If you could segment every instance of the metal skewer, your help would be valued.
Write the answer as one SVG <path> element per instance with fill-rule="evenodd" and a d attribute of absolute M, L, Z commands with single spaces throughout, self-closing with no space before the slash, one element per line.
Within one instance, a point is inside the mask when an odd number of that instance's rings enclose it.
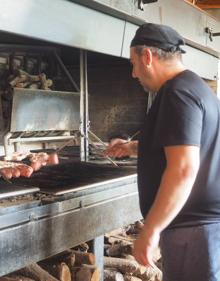
<path fill-rule="evenodd" d="M 120 146 L 128 143 L 132 141 L 136 135 L 137 136 L 140 132 L 140 130 L 139 130 L 132 135 L 132 136 L 127 139 L 128 140 L 123 143 L 118 144 L 118 146 Z"/>
<path fill-rule="evenodd" d="M 112 160 L 109 156 L 105 155 L 102 156 L 104 157 L 114 165 L 114 166 L 119 167 L 119 165 Z M 90 143 L 95 149 L 100 151 L 101 149 L 97 146 L 90 140 Z"/>
<path fill-rule="evenodd" d="M 88 129 L 88 133 L 89 133 L 99 142 L 106 148 L 107 146 L 101 139 L 92 132 L 89 130 Z"/>
<path fill-rule="evenodd" d="M 73 142 L 75 138 L 74 136 L 73 138 L 72 138 L 60 146 L 55 150 L 56 155 L 57 154 L 67 146 Z"/>
<path fill-rule="evenodd" d="M 89 129 L 88 132 L 89 133 L 99 142 L 105 147 L 107 147 L 107 145 L 98 137 L 92 132 Z M 89 137 L 85 137 L 87 136 L 81 134 L 82 136 L 86 138 L 95 149 L 100 151 L 101 149 L 96 145 L 94 143 Z M 115 166 L 118 167 L 120 166 L 108 156 L 107 155 L 103 155 L 103 157 L 104 157 Z"/>

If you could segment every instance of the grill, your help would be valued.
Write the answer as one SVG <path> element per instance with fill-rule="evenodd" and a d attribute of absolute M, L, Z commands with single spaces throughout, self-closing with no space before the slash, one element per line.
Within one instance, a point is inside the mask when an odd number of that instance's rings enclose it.
<path fill-rule="evenodd" d="M 26 186 L 39 187 L 40 191 L 46 193 L 56 195 L 60 195 L 71 192 L 88 189 L 103 183 L 113 183 L 115 179 L 121 178 L 128 177 L 136 172 L 136 169 L 131 167 L 112 167 L 108 165 L 96 164 L 79 162 L 71 161 L 66 162 L 68 163 L 63 163 L 56 166 L 51 166 L 45 167 L 38 172 L 34 173 L 30 179 L 22 178 L 12 180 L 17 185 L 22 185 Z"/>
<path fill-rule="evenodd" d="M 60 164 L 55 166 L 45 166 L 28 178 L 11 179 L 11 185 L 0 178 L 0 276 L 20 268 L 31 262 L 36 262 L 85 241 L 92 240 L 108 231 L 132 222 L 140 218 L 136 185 L 136 171 L 135 160 L 129 161 L 118 161 L 118 167 L 114 166 L 94 152 L 94 145 L 89 147 L 88 128 L 88 94 L 86 88 L 87 79 L 85 73 L 86 65 L 85 52 L 80 52 L 80 84 L 82 89 L 76 92 L 56 91 L 33 89 L 13 89 L 10 112 L 11 116 L 4 142 L 5 152 L 8 156 L 10 146 L 14 144 L 14 150 L 18 151 L 22 144 L 35 142 L 42 143 L 49 142 L 56 143 L 56 148 L 60 146 L 60 142 L 65 142 L 71 139 L 76 141 L 77 145 L 65 147 L 59 154 Z M 39 151 L 50 152 L 54 150 L 44 148 Z M 56 54 L 59 63 L 64 67 Z M 16 55 L 16 47 L 12 53 Z M 69 76 L 67 70 L 63 71 Z M 24 49 L 28 52 L 28 48 Z"/>

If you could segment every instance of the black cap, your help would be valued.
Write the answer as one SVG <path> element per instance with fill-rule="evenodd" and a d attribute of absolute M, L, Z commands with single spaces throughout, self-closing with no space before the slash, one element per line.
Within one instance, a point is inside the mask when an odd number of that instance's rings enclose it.
<path fill-rule="evenodd" d="M 131 43 L 130 47 L 133 47 L 139 45 L 145 45 L 151 47 L 156 47 L 163 50 L 167 52 L 173 52 L 180 51 L 181 53 L 185 53 L 185 51 L 179 47 L 182 45 L 185 45 L 184 39 L 181 37 L 179 33 L 169 26 L 156 24 L 149 23 L 145 23 L 138 28 L 134 37 Z"/>

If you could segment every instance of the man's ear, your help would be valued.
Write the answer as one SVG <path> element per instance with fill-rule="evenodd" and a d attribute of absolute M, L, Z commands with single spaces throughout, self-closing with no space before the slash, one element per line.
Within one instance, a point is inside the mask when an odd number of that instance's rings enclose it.
<path fill-rule="evenodd" d="M 148 68 L 151 67 L 153 59 L 153 55 L 151 50 L 149 48 L 145 48 L 143 51 L 142 56 L 142 58 L 144 66 Z"/>

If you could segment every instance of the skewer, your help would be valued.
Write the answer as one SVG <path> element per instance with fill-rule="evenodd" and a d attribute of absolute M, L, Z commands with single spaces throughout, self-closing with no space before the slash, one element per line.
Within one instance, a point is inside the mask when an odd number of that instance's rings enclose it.
<path fill-rule="evenodd" d="M 119 167 L 119 165 L 112 160 L 109 156 L 105 155 L 103 155 L 106 159 L 110 161 L 114 166 Z M 98 147 L 90 140 L 90 143 L 95 149 L 100 151 L 101 149 Z"/>
<path fill-rule="evenodd" d="M 107 145 L 97 136 L 92 132 L 89 130 L 88 129 L 88 133 L 89 133 L 99 142 L 105 147 L 107 147 Z"/>
<path fill-rule="evenodd" d="M 75 137 L 72 138 L 63 144 L 55 150 L 56 155 L 57 154 L 62 150 L 68 145 L 73 142 L 73 141 Z"/>
<path fill-rule="evenodd" d="M 132 136 L 127 139 L 128 140 L 123 143 L 117 145 L 120 145 L 118 146 L 126 144 L 132 141 L 136 135 L 137 136 L 140 132 L 140 130 L 139 130 L 132 135 Z"/>
<path fill-rule="evenodd" d="M 88 137 L 85 137 L 87 136 L 81 134 L 82 137 L 86 138 L 95 149 L 100 151 L 101 149 L 95 145 L 93 141 L 90 141 L 92 140 Z M 107 145 L 93 133 L 89 130 L 87 131 L 95 138 L 103 145 L 106 147 L 107 147 Z M 120 166 L 108 156 L 107 155 L 103 155 L 103 157 L 104 157 L 115 166 L 118 167 Z"/>

